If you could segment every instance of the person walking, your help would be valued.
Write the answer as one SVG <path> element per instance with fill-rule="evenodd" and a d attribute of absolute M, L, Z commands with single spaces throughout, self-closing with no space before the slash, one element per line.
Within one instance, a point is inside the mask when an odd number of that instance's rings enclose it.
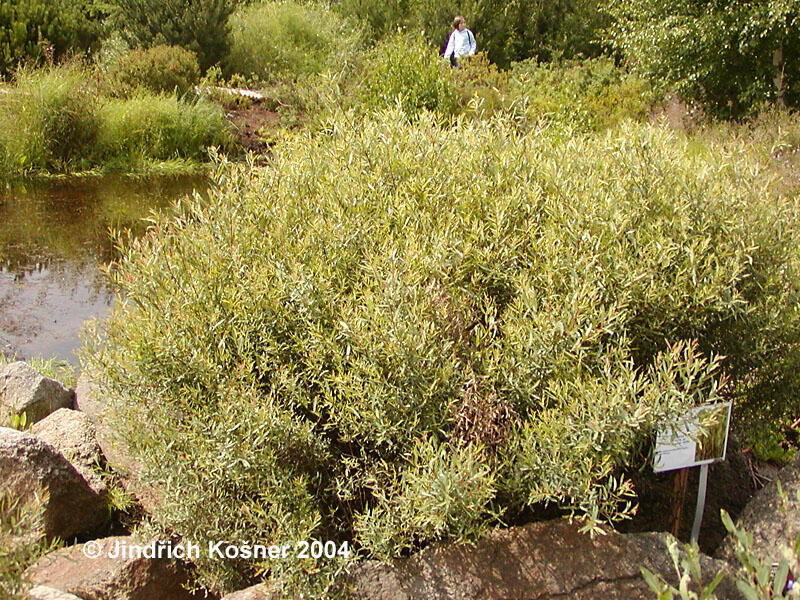
<path fill-rule="evenodd" d="M 454 18 L 453 25 L 453 29 L 448 39 L 447 45 L 443 57 L 449 59 L 452 67 L 459 67 L 458 59 L 464 56 L 471 56 L 475 54 L 476 50 L 476 42 L 473 34 L 467 27 L 466 20 L 463 16 L 459 15 Z"/>

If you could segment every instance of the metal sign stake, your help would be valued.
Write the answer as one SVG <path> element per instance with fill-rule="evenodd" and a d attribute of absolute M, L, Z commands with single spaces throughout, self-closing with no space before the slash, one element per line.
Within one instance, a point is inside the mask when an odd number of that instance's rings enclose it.
<path fill-rule="evenodd" d="M 695 542 L 698 540 L 704 512 L 706 496 L 707 482 L 709 466 L 708 464 L 702 464 L 700 470 L 697 497 L 697 502 L 695 515 L 691 535 L 691 541 Z"/>

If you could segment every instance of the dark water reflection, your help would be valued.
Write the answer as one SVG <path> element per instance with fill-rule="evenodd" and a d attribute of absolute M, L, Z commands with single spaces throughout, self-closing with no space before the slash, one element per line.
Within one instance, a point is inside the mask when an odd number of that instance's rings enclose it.
<path fill-rule="evenodd" d="M 100 266 L 114 259 L 114 246 L 110 230 L 131 230 L 135 235 L 143 232 L 148 224 L 144 220 L 155 210 L 169 210 L 174 200 L 208 186 L 200 178 L 175 178 L 139 180 L 121 177 L 109 177 L 101 179 L 19 185 L 9 190 L 0 190 L 0 351 L 13 352 L 22 357 L 55 356 L 77 362 L 74 352 L 79 345 L 78 333 L 86 318 L 107 315 L 113 296 L 100 270 Z"/>

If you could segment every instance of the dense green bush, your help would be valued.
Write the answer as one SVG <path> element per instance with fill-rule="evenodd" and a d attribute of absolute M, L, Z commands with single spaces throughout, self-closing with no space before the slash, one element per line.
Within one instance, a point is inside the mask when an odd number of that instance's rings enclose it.
<path fill-rule="evenodd" d="M 359 86 L 359 93 L 362 106 L 371 109 L 378 109 L 398 104 L 407 115 L 412 116 L 424 109 L 446 116 L 454 115 L 459 109 L 459 93 L 454 85 L 450 65 L 444 61 L 421 40 L 398 33 L 375 45 L 367 55 L 363 71 L 363 79 Z"/>
<path fill-rule="evenodd" d="M 22 60 L 28 58 L 36 61 L 46 58 L 57 59 L 70 52 L 77 53 L 93 49 L 98 45 L 103 33 L 102 21 L 105 16 L 102 3 L 94 0 L 1 0 L 0 5 L 0 74 L 8 73 L 14 70 Z"/>
<path fill-rule="evenodd" d="M 527 118 L 535 122 L 555 124 L 580 131 L 593 131 L 615 125 L 624 119 L 641 120 L 647 116 L 655 100 L 651 86 L 644 80 L 616 67 L 610 59 L 601 58 L 575 62 L 538 64 L 533 60 L 516 63 L 511 70 L 511 86 L 510 95 L 518 101 L 516 109 L 524 113 Z"/>
<path fill-rule="evenodd" d="M 303 5 L 290 1 L 253 4 L 240 8 L 231 18 L 231 51 L 225 62 L 228 76 L 238 74 L 264 81 L 290 79 L 331 68 L 339 68 L 351 60 L 360 42 L 358 33 L 353 26 L 336 13 L 322 5 L 310 3 Z"/>
<path fill-rule="evenodd" d="M 506 109 L 509 101 L 509 78 L 507 72 L 498 70 L 495 64 L 488 61 L 486 52 L 479 52 L 473 56 L 460 59 L 460 68 L 453 71 L 454 79 L 461 96 L 460 102 L 466 111 L 480 117 L 486 117 L 500 110 Z"/>
<path fill-rule="evenodd" d="M 682 0 L 671 2 L 655 0 L 627 0 L 619 2 L 607 2 L 609 11 L 616 19 L 607 33 L 608 42 L 633 65 L 638 72 L 659 84 L 674 87 L 685 99 L 701 101 L 714 114 L 727 117 L 756 112 L 765 101 L 778 102 L 797 107 L 800 102 L 800 4 L 794 0 L 759 0 L 748 2 L 737 0 Z"/>
<path fill-rule="evenodd" d="M 140 87 L 153 92 L 175 92 L 181 95 L 192 89 L 200 78 L 199 66 L 195 54 L 180 47 L 166 46 L 157 46 L 147 50 L 133 49 L 120 56 L 109 66 L 104 75 L 109 92 L 118 95 L 128 95 Z"/>
<path fill-rule="evenodd" d="M 200 67 L 203 71 L 223 60 L 229 50 L 229 26 L 228 19 L 242 0 L 111 0 L 116 9 L 116 22 L 122 36 L 131 46 L 148 48 L 160 45 L 180 46 L 196 54 Z"/>
<path fill-rule="evenodd" d="M 340 0 L 332 4 L 333 8 L 347 17 L 356 19 L 364 25 L 368 36 L 374 41 L 379 39 L 396 31 L 398 27 L 403 26 L 410 12 L 411 0 L 390 0 L 386 1 L 376 0 Z"/>
<path fill-rule="evenodd" d="M 629 123 L 603 136 L 550 137 L 544 130 L 522 136 L 514 122 L 459 121 L 446 130 L 427 112 L 413 123 L 395 110 L 370 121 L 341 115 L 317 136 L 299 135 L 275 147 L 267 169 L 219 166 L 219 187 L 207 202 L 191 202 L 179 220 L 162 220 L 143 238 L 125 246 L 113 278 L 123 300 L 89 338 L 82 359 L 112 400 L 112 427 L 142 464 L 141 478 L 160 493 L 153 519 L 165 529 L 191 540 L 349 540 L 365 556 L 392 556 L 438 538 L 468 538 L 540 501 L 574 508 L 589 521 L 621 518 L 631 510 L 631 485 L 618 474 L 624 465 L 639 466 L 654 427 L 682 407 L 720 398 L 720 364 L 733 380 L 753 383 L 778 371 L 798 372 L 795 353 L 800 339 L 797 248 L 800 232 L 794 200 L 778 194 L 774 179 L 754 177 L 761 159 L 733 147 L 692 153 L 690 142 L 665 130 Z M 213 587 L 229 588 L 256 574 L 283 581 L 290 597 L 312 584 L 311 597 L 323 597 L 324 574 L 340 568 L 344 560 L 222 561 L 200 558 L 198 574 Z M 782 389 L 772 401 L 796 410 L 797 385 Z M 758 408 L 758 400 L 744 395 L 738 405 Z"/>
<path fill-rule="evenodd" d="M 600 28 L 605 25 L 607 18 L 598 0 L 557 0 L 546 2 L 531 2 L 527 0 L 478 0 L 474 17 L 475 29 L 479 44 L 488 51 L 491 61 L 506 68 L 513 62 L 531 58 L 541 61 L 592 57 L 600 55 L 602 47 L 598 42 Z"/>

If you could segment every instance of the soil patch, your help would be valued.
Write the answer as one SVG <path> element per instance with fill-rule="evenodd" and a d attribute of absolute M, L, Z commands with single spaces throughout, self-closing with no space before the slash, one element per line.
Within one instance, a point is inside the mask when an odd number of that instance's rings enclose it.
<path fill-rule="evenodd" d="M 258 153 L 267 152 L 274 141 L 264 135 L 270 130 L 278 129 L 279 123 L 279 116 L 277 112 L 266 109 L 260 102 L 253 102 L 246 106 L 231 108 L 227 114 L 228 119 L 235 125 L 237 142 L 246 150 Z"/>

